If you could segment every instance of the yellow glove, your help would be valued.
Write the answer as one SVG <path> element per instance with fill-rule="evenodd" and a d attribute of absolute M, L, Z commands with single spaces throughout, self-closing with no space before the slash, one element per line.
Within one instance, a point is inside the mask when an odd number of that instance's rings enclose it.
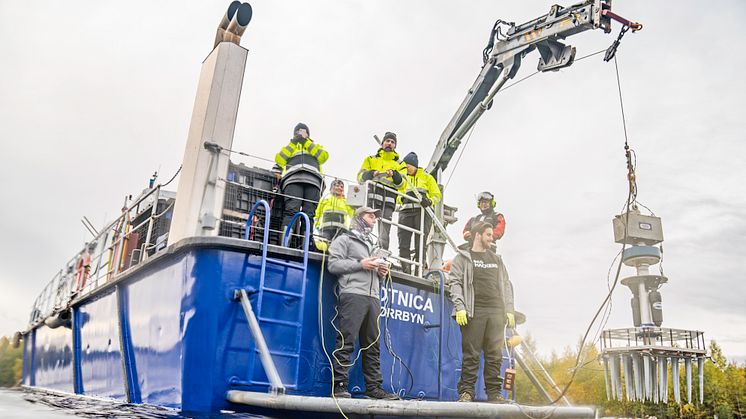
<path fill-rule="evenodd" d="M 507 313 L 506 314 L 507 326 L 510 328 L 514 328 L 515 326 L 515 317 L 513 313 L 509 312 Z"/>
<path fill-rule="evenodd" d="M 324 240 L 314 239 L 314 243 L 318 251 L 325 252 L 328 248 L 328 242 Z"/>
<path fill-rule="evenodd" d="M 456 321 L 459 326 L 465 326 L 468 322 L 466 310 L 459 310 L 457 311 L 456 312 Z"/>
<path fill-rule="evenodd" d="M 514 335 L 508 339 L 507 343 L 510 348 L 515 347 L 521 344 L 522 340 L 520 336 L 516 335 Z"/>

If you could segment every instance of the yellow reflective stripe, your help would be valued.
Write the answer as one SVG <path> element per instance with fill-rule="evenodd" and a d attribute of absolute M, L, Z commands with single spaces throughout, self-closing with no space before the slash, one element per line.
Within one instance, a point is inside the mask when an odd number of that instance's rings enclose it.
<path fill-rule="evenodd" d="M 367 171 L 365 168 L 361 168 L 358 173 L 357 176 L 357 180 L 360 184 L 361 183 L 363 182 L 362 177 L 363 173 Z"/>

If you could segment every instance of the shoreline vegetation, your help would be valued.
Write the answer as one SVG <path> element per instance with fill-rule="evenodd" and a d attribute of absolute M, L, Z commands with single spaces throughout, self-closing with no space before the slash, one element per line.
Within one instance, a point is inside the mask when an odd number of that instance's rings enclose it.
<path fill-rule="evenodd" d="M 572 385 L 567 392 L 567 396 L 573 404 L 595 406 L 601 408 L 600 413 L 605 416 L 644 417 L 652 416 L 689 418 L 694 419 L 716 417 L 723 419 L 746 419 L 746 365 L 728 361 L 719 345 L 713 339 L 708 348 L 710 359 L 705 363 L 704 372 L 705 378 L 704 403 L 684 404 L 658 404 L 623 401 L 607 401 L 602 366 L 598 360 L 598 349 L 592 345 L 585 345 L 582 358 L 586 360 L 581 366 Z M 4 336 L 0 338 L 0 387 L 13 387 L 20 385 L 22 372 L 23 346 L 14 349 L 9 338 Z M 558 384 L 563 389 L 571 375 L 578 350 L 567 347 L 560 355 L 554 352 L 547 358 L 541 358 L 543 365 Z M 529 381 L 522 369 L 518 366 L 516 385 L 519 403 L 529 405 L 543 405 L 547 403 Z M 528 335 L 522 344 L 536 350 L 536 342 Z M 682 396 L 685 391 L 684 374 L 681 374 L 681 386 Z M 696 385 L 693 391 L 693 397 L 698 399 Z M 672 401 L 672 385 L 669 385 L 669 396 Z"/>

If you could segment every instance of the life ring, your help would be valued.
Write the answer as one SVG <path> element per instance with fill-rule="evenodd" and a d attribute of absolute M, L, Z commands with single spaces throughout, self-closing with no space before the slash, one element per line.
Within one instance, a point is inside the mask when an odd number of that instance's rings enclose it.
<path fill-rule="evenodd" d="M 89 253 L 85 251 L 78 260 L 76 264 L 75 273 L 76 292 L 82 291 L 84 287 L 90 271 L 91 257 Z"/>

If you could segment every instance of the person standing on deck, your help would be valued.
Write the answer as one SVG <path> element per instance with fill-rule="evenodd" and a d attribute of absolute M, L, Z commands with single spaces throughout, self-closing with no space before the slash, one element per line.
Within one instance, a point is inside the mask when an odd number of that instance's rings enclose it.
<path fill-rule="evenodd" d="M 354 212 L 352 208 L 347 204 L 344 193 L 344 185 L 343 181 L 339 179 L 335 179 L 331 184 L 331 193 L 319 201 L 315 216 L 315 227 L 320 230 L 321 235 L 325 241 L 317 240 L 316 245 L 317 249 L 324 250 L 333 239 L 342 232 L 347 230 L 349 219 L 353 216 Z"/>
<path fill-rule="evenodd" d="M 480 193 L 477 197 L 478 208 L 482 213 L 469 219 L 463 230 L 463 237 L 465 241 L 470 241 L 472 226 L 479 222 L 487 222 L 493 226 L 493 240 L 490 246 L 490 250 L 496 254 L 496 241 L 501 239 L 505 231 L 506 223 L 504 215 L 495 211 L 496 203 L 493 193 L 485 191 Z"/>
<path fill-rule="evenodd" d="M 422 235 L 416 234 L 402 228 L 398 228 L 399 257 L 411 260 L 419 260 L 421 255 L 420 242 L 421 237 L 425 246 L 432 224 L 432 220 L 425 209 L 439 202 L 442 198 L 442 194 L 434 177 L 422 169 L 418 167 L 418 157 L 414 152 L 410 152 L 403 159 L 406 169 L 406 175 L 399 192 L 415 198 L 419 196 L 414 193 L 415 189 L 421 198 L 416 203 L 398 196 L 398 202 L 400 206 L 398 221 L 400 225 L 420 231 Z M 410 272 L 409 264 L 401 263 L 405 272 Z M 412 239 L 414 239 L 414 253 L 412 253 Z"/>
<path fill-rule="evenodd" d="M 379 280 L 389 274 L 388 265 L 380 260 L 375 254 L 377 247 L 371 234 L 381 210 L 361 206 L 356 212 L 350 223 L 350 230 L 342 233 L 333 240 L 329 248 L 328 267 L 329 272 L 337 276 L 339 289 L 338 310 L 339 331 L 336 342 L 336 350 L 332 353 L 333 383 L 333 396 L 337 398 L 351 398 L 348 388 L 348 379 L 352 352 L 357 337 L 362 353 L 362 370 L 365 381 L 366 390 L 365 394 L 368 398 L 394 400 L 399 398 L 395 395 L 387 392 L 381 387 L 383 382 L 380 366 L 380 346 L 381 330 L 379 319 L 381 313 Z"/>
<path fill-rule="evenodd" d="M 383 220 L 391 221 L 396 205 L 397 194 L 385 188 L 396 190 L 403 184 L 403 167 L 395 150 L 397 145 L 397 137 L 395 133 L 386 132 L 380 147 L 376 154 L 365 158 L 358 175 L 358 180 L 361 184 L 366 181 L 374 181 L 369 187 L 367 205 L 372 208 L 381 210 Z M 382 249 L 388 250 L 391 224 L 379 221 L 378 234 L 378 243 Z"/>
<path fill-rule="evenodd" d="M 488 251 L 493 239 L 493 227 L 485 222 L 477 222 L 471 229 L 471 243 L 467 243 L 459 247 L 459 252 L 453 260 L 447 283 L 450 298 L 454 306 L 453 315 L 461 329 L 462 339 L 462 361 L 461 376 L 458 384 L 459 402 L 470 402 L 474 400 L 477 375 L 480 363 L 480 354 L 484 352 L 484 381 L 489 402 L 499 403 L 505 401 L 502 397 L 502 380 L 500 376 L 505 325 L 512 328 L 515 324 L 513 294 L 507 271 L 500 256 Z"/>
<path fill-rule="evenodd" d="M 322 146 L 314 142 L 310 137 L 309 127 L 303 123 L 298 123 L 294 128 L 293 137 L 288 144 L 281 149 L 275 156 L 275 162 L 282 170 L 280 182 L 281 193 L 284 197 L 284 204 L 282 226 L 285 231 L 291 219 L 297 212 L 302 211 L 307 215 L 310 221 L 310 229 L 314 224 L 314 217 L 323 185 L 322 164 L 327 161 L 329 156 Z"/>

